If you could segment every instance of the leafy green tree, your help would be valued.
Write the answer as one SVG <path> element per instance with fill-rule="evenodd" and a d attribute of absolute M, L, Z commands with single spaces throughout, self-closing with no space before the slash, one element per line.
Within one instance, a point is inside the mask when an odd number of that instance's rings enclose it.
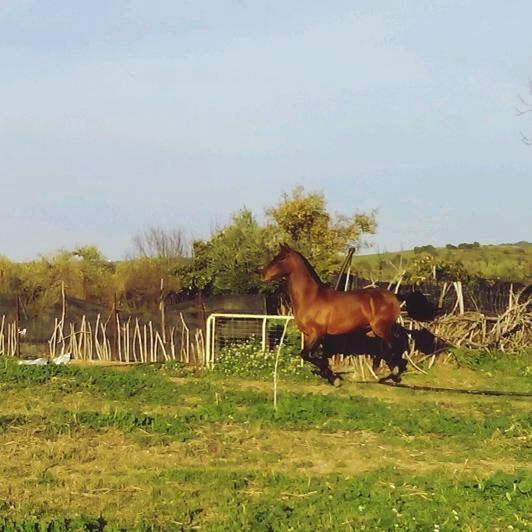
<path fill-rule="evenodd" d="M 183 287 L 187 290 L 192 292 L 197 291 L 210 291 L 212 288 L 215 271 L 214 263 L 211 254 L 212 245 L 210 241 L 197 240 L 192 243 L 192 259 L 189 263 L 176 267 L 176 273 Z"/>
<path fill-rule="evenodd" d="M 24 263 L 14 263 L 5 258 L 0 258 L 0 294 L 11 297 L 20 297 L 25 305 L 43 305 L 56 303 L 61 298 L 61 287 L 63 282 L 74 294 L 78 295 L 79 287 L 79 279 L 73 259 L 69 252 L 61 251 L 55 255 Z"/>
<path fill-rule="evenodd" d="M 458 249 L 465 249 L 469 250 L 475 248 L 473 247 L 477 247 L 474 244 L 470 243 L 461 243 L 458 245 Z"/>
<path fill-rule="evenodd" d="M 471 276 L 461 261 L 445 260 L 432 255 L 425 255 L 415 259 L 408 267 L 405 278 L 408 282 L 415 284 L 420 284 L 434 278 L 441 281 L 467 281 Z"/>
<path fill-rule="evenodd" d="M 327 210 L 325 198 L 323 193 L 314 192 L 306 193 L 303 187 L 297 187 L 289 194 L 284 193 L 278 206 L 266 210 L 270 223 L 270 232 L 280 241 L 286 241 L 306 256 L 315 267 L 319 274 L 326 278 L 336 274 L 344 257 L 347 244 L 350 240 L 355 246 L 360 246 L 363 234 L 373 234 L 376 228 L 375 213 L 360 213 L 347 215 L 331 214 Z"/>
<path fill-rule="evenodd" d="M 0 295 L 12 297 L 17 296 L 21 285 L 21 269 L 20 265 L 15 263 L 4 257 L 0 256 Z"/>
<path fill-rule="evenodd" d="M 111 305 L 118 288 L 116 276 L 114 275 L 116 269 L 115 264 L 107 260 L 95 246 L 82 246 L 75 250 L 71 253 L 74 258 L 75 268 L 79 277 L 79 292 L 75 295 L 81 299 L 93 301 L 106 305 Z"/>
<path fill-rule="evenodd" d="M 108 262 L 94 246 L 83 246 L 74 251 L 63 250 L 49 256 L 44 256 L 31 262 L 16 264 L 4 259 L 0 259 L 0 294 L 20 297 L 24 304 L 28 306 L 40 307 L 55 304 L 61 300 L 62 289 L 63 285 L 68 296 L 89 300 L 107 305 L 111 302 L 116 289 L 114 271 L 114 264 Z"/>
<path fill-rule="evenodd" d="M 268 224 L 260 226 L 250 210 L 244 208 L 233 216 L 229 224 L 213 234 L 209 240 L 193 242 L 193 259 L 184 266 L 177 268 L 176 273 L 184 287 L 191 291 L 203 291 L 217 293 L 247 293 L 272 290 L 272 286 L 260 282 L 256 271 L 276 252 L 279 243 L 287 241 L 306 256 L 325 280 L 338 273 L 349 240 L 359 245 L 362 234 L 375 232 L 374 214 L 332 215 L 327 211 L 324 195 L 320 193 L 305 193 L 303 187 L 298 187 L 290 194 L 284 194 L 277 206 L 267 210 Z"/>
<path fill-rule="evenodd" d="M 231 222 L 225 227 L 214 233 L 209 241 L 196 241 L 193 245 L 193 257 L 191 262 L 177 269 L 177 273 L 185 287 L 192 291 L 199 290 L 216 293 L 247 293 L 257 291 L 260 287 L 257 271 L 260 265 L 265 262 L 266 229 L 260 226 L 251 212 L 244 208 L 233 216 Z"/>
<path fill-rule="evenodd" d="M 417 246 L 413 248 L 414 253 L 418 254 L 423 253 L 429 254 L 433 255 L 437 253 L 437 252 L 436 248 L 432 245 L 426 245 L 422 246 Z"/>

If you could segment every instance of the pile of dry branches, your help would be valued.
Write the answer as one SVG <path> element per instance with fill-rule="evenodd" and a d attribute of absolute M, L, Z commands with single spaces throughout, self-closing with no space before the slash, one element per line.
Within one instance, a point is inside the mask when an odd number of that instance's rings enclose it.
<path fill-rule="evenodd" d="M 471 312 L 460 315 L 451 314 L 442 317 L 425 327 L 431 331 L 435 336 L 442 339 L 451 346 L 478 349 L 496 349 L 504 352 L 517 351 L 531 345 L 532 339 L 532 298 L 519 302 L 519 294 L 513 296 L 508 308 L 503 314 L 495 317 L 489 317 L 477 312 Z"/>

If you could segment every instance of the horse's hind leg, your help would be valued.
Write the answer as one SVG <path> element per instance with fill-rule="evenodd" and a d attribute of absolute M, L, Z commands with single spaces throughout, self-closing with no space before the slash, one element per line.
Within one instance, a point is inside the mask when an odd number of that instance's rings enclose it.
<path fill-rule="evenodd" d="M 406 369 L 406 362 L 403 360 L 398 343 L 398 339 L 395 334 L 395 323 L 383 320 L 381 320 L 371 324 L 371 327 L 375 335 L 382 339 L 385 345 L 385 352 L 383 357 L 390 370 L 390 375 L 380 380 L 382 381 L 391 379 L 395 382 L 401 382 L 401 375 Z"/>
<path fill-rule="evenodd" d="M 300 354 L 303 360 L 312 364 L 318 369 L 321 376 L 326 378 L 332 385 L 337 386 L 341 385 L 340 377 L 332 372 L 326 359 L 322 357 L 314 357 L 312 356 L 320 343 L 321 339 L 318 335 L 312 334 L 304 334 L 304 346 Z"/>

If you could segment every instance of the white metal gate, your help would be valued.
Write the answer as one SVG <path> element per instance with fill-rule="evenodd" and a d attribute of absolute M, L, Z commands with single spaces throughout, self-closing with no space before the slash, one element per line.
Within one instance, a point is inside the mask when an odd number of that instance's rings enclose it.
<path fill-rule="evenodd" d="M 284 327 L 285 323 L 294 320 L 293 316 L 265 315 L 241 314 L 228 314 L 216 313 L 210 315 L 207 320 L 206 329 L 205 363 L 206 367 L 213 367 L 216 359 L 217 351 L 224 345 L 232 345 L 246 342 L 253 338 L 260 342 L 262 350 L 266 351 L 277 343 L 281 336 L 272 331 L 271 324 L 276 322 L 281 324 L 281 332 Z"/>

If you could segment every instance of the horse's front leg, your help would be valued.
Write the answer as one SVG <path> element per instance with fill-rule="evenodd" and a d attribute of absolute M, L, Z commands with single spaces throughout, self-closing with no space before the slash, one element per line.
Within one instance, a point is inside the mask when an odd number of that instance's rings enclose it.
<path fill-rule="evenodd" d="M 326 378 L 329 382 L 335 386 L 339 386 L 341 383 L 339 376 L 332 372 L 326 359 L 322 357 L 315 357 L 313 356 L 320 344 L 322 339 L 317 333 L 304 333 L 304 345 L 301 354 L 302 359 L 312 364 L 318 368 L 320 375 Z"/>

